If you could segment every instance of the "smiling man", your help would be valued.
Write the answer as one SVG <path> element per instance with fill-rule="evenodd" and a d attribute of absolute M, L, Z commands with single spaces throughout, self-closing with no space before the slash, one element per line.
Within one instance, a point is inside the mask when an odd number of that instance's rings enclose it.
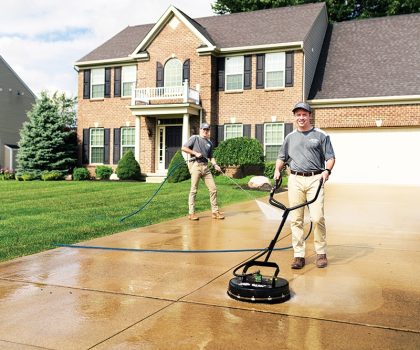
<path fill-rule="evenodd" d="M 290 207 L 297 205 L 314 198 L 321 178 L 325 184 L 328 179 L 335 163 L 335 155 L 329 137 L 324 131 L 313 127 L 311 123 L 312 110 L 308 103 L 300 102 L 294 106 L 293 111 L 297 127 L 293 132 L 287 135 L 280 150 L 276 164 L 274 179 L 279 179 L 281 170 L 286 163 L 290 168 L 290 175 L 288 181 L 288 195 Z M 310 217 L 314 227 L 314 247 L 316 254 L 316 266 L 320 268 L 326 267 L 328 263 L 325 220 L 324 215 L 324 187 L 322 187 L 317 200 L 309 206 Z M 304 219 L 304 208 L 291 211 L 291 221 L 292 241 L 294 252 L 294 258 L 291 265 L 291 269 L 302 269 L 305 265 L 305 245 L 303 225 Z"/>

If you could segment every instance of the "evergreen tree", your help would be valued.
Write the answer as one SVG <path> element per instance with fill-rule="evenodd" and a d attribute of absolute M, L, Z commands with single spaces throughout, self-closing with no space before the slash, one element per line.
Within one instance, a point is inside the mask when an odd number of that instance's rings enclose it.
<path fill-rule="evenodd" d="M 75 129 L 75 99 L 68 98 L 63 94 L 56 93 L 50 98 L 46 92 L 42 92 L 40 97 L 36 102 L 28 113 L 28 121 L 24 123 L 20 133 L 19 149 L 17 159 L 17 173 L 20 174 L 27 172 L 33 173 L 38 176 L 44 171 L 48 171 L 57 170 L 63 173 L 67 172 L 76 164 L 77 158 L 76 148 L 77 144 Z"/>
<path fill-rule="evenodd" d="M 327 4 L 327 9 L 330 22 L 338 22 L 360 18 L 367 18 L 403 14 L 416 13 L 420 12 L 420 0 L 348 0 L 344 1 L 332 0 L 216 0 L 212 7 L 213 11 L 217 14 L 221 14 L 242 12 L 296 5 L 311 3 L 324 2 Z"/>
<path fill-rule="evenodd" d="M 182 151 L 177 151 L 173 157 L 169 165 L 168 170 L 168 176 L 167 181 L 170 183 L 174 183 L 181 182 L 187 180 L 191 177 L 189 171 L 188 166 L 185 160 L 182 155 Z"/>

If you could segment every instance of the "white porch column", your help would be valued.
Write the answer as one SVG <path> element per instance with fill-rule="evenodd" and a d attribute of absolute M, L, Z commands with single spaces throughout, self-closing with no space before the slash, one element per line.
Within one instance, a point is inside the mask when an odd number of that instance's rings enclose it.
<path fill-rule="evenodd" d="M 189 129 L 190 131 L 189 118 L 189 114 L 184 114 L 183 116 L 182 135 L 182 145 L 184 145 L 188 140 L 190 136 Z M 182 152 L 184 159 L 187 159 L 187 154 L 184 152 Z"/>
<path fill-rule="evenodd" d="M 135 158 L 140 164 L 140 125 L 141 123 L 140 116 L 136 116 L 135 123 Z"/>

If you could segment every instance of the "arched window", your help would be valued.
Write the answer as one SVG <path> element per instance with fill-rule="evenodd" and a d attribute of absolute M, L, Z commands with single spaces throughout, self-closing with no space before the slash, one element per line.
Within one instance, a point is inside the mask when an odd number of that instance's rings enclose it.
<path fill-rule="evenodd" d="M 164 87 L 181 86 L 182 84 L 182 64 L 178 59 L 174 58 L 167 61 L 164 68 Z"/>

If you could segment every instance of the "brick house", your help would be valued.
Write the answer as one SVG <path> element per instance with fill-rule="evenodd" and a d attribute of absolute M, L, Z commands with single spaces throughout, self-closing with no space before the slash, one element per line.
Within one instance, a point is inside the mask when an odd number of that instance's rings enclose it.
<path fill-rule="evenodd" d="M 2 57 L 0 55 L 0 168 L 16 169 L 16 158 L 18 150 L 17 144 L 20 138 L 20 130 L 24 122 L 27 121 L 27 113 L 35 102 L 36 97 L 34 94 Z"/>
<path fill-rule="evenodd" d="M 261 142 L 268 160 L 275 159 L 285 136 L 293 127 L 292 107 L 296 102 L 309 99 L 315 108 L 314 123 L 333 135 L 333 144 L 340 144 L 338 158 L 342 159 L 341 152 L 349 142 L 338 130 L 369 128 L 377 132 L 376 122 L 367 124 L 365 115 L 384 108 L 393 121 L 400 111 L 405 114 L 405 108 L 411 108 L 415 116 L 407 125 L 403 118 L 398 126 L 406 128 L 409 124 L 419 133 L 419 114 L 420 98 L 412 96 L 402 102 L 381 98 L 379 104 L 386 102 L 386 107 L 381 107 L 364 100 L 355 105 L 344 105 L 342 99 L 355 99 L 360 88 L 350 84 L 344 79 L 343 97 L 335 98 L 336 89 L 334 75 L 338 71 L 345 77 L 353 72 L 354 66 L 344 67 L 332 60 L 334 54 L 347 55 L 346 51 L 339 51 L 344 42 L 340 35 L 342 28 L 349 37 L 353 28 L 346 29 L 345 24 L 329 27 L 325 4 L 317 3 L 297 6 L 193 19 L 171 5 L 156 24 L 128 27 L 75 63 L 78 74 L 78 136 L 80 140 L 80 158 L 83 164 L 91 168 L 98 164 L 116 165 L 122 154 L 128 149 L 132 149 L 149 181 L 163 178 L 172 156 L 191 135 L 197 133 L 200 122 L 205 121 L 212 125 L 212 137 L 216 143 L 231 137 L 244 136 L 255 137 Z M 335 181 L 348 180 L 338 161 Z M 373 90 L 366 89 L 367 98 L 374 97 Z M 385 114 L 381 114 L 384 126 L 388 126 Z M 389 97 L 385 86 L 379 93 Z M 420 17 L 413 15 L 396 17 L 409 17 L 416 21 Z M 359 59 L 363 58 L 363 51 L 357 53 Z M 375 26 L 375 20 L 359 21 L 368 22 Z M 418 29 L 412 31 L 409 35 L 418 34 Z M 394 69 L 405 69 L 394 64 Z"/>

